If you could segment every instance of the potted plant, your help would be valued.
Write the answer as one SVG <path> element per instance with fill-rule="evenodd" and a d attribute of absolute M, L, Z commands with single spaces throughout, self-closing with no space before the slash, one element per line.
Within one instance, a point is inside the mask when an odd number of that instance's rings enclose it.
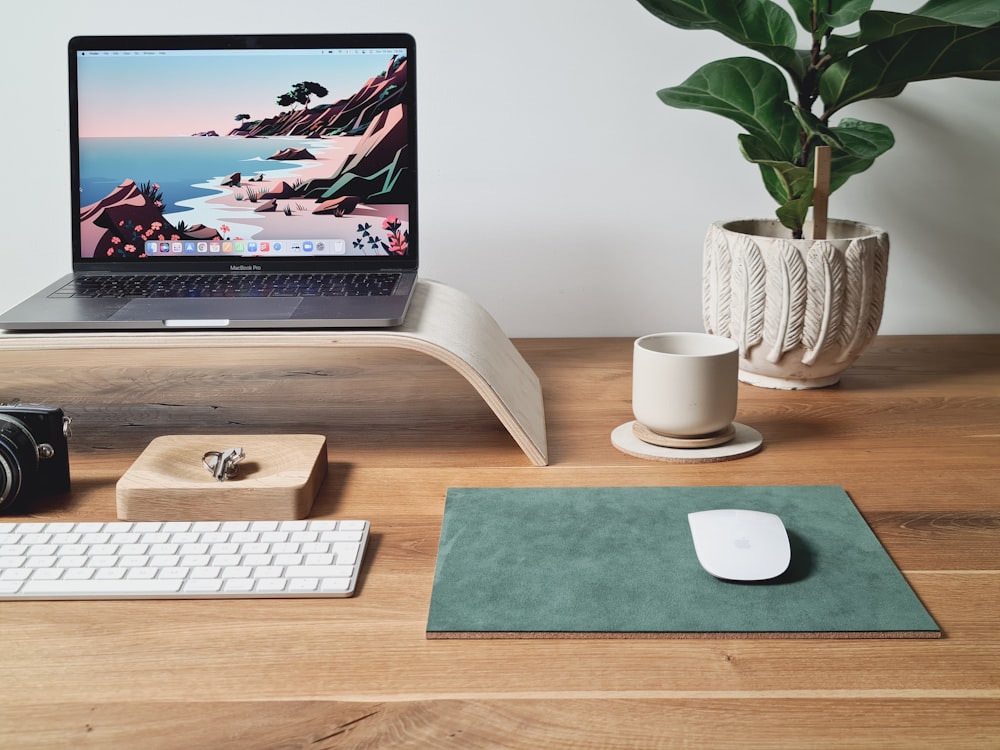
<path fill-rule="evenodd" d="M 862 100 L 897 96 L 911 82 L 948 77 L 1000 80 L 1000 4 L 995 0 L 931 0 L 910 14 L 871 10 L 872 0 L 788 0 L 791 13 L 770 0 L 638 0 L 652 14 L 677 28 L 714 30 L 763 57 L 733 57 L 708 63 L 679 85 L 659 90 L 658 97 L 669 106 L 704 110 L 734 120 L 744 131 L 738 137 L 742 156 L 758 166 L 766 190 L 777 203 L 776 218 L 714 223 L 705 240 L 703 308 L 706 330 L 739 341 L 742 381 L 778 388 L 811 388 L 833 384 L 872 340 L 880 324 L 888 258 L 888 234 L 876 227 L 845 220 L 826 220 L 826 198 L 852 176 L 865 170 L 894 144 L 893 134 L 885 125 L 848 118 L 836 120 L 846 106 Z M 800 34 L 795 23 L 804 30 L 808 48 L 796 49 Z"/>

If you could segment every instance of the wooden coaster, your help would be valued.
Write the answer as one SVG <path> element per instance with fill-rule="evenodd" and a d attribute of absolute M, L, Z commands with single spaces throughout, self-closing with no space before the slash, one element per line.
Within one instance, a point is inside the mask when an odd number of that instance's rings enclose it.
<path fill-rule="evenodd" d="M 688 463 L 719 462 L 752 455 L 761 450 L 763 442 L 761 434 L 752 428 L 739 423 L 732 423 L 736 434 L 728 443 L 702 448 L 676 448 L 653 445 L 637 438 L 632 427 L 633 421 L 619 426 L 611 434 L 612 444 L 619 450 L 628 455 L 640 458 L 667 462 Z"/>
<path fill-rule="evenodd" d="M 654 432 L 636 420 L 632 425 L 633 434 L 643 442 L 658 446 L 684 449 L 712 447 L 730 442 L 735 436 L 735 427 L 731 424 L 719 432 L 699 437 L 686 438 L 663 435 Z"/>
<path fill-rule="evenodd" d="M 293 520 L 307 517 L 328 468 L 326 437 L 321 435 L 170 435 L 154 439 L 116 484 L 117 518 L 124 520 L 165 521 L 233 520 Z M 202 456 L 208 451 L 222 451 L 241 446 L 246 453 L 236 477 L 220 482 L 202 465 Z"/>

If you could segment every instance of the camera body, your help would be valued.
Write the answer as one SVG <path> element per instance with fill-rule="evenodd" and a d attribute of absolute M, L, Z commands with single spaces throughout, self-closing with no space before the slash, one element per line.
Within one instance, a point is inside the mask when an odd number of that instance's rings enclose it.
<path fill-rule="evenodd" d="M 70 419 L 58 408 L 37 404 L 15 402 L 0 405 L 0 512 L 9 512 L 19 500 L 41 496 L 68 492 L 70 488 L 68 445 Z"/>

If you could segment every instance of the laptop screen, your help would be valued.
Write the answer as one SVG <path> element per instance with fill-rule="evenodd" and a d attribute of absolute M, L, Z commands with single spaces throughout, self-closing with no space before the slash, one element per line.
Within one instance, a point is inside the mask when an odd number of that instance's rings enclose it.
<path fill-rule="evenodd" d="M 76 37 L 69 44 L 71 140 L 75 266 L 89 268 L 138 262 L 147 267 L 234 267 L 240 263 L 277 269 L 344 267 L 416 267 L 416 176 L 414 43 L 407 34 L 368 35 L 117 37 Z"/>

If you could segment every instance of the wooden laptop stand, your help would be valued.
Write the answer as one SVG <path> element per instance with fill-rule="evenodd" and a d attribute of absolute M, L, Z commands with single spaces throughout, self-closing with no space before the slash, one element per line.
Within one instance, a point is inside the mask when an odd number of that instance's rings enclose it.
<path fill-rule="evenodd" d="M 207 347 L 211 348 L 328 346 L 347 347 L 383 347 L 409 349 L 429 355 L 450 366 L 468 380 L 491 408 L 534 465 L 543 466 L 548 463 L 544 409 L 540 384 L 537 377 L 492 317 L 468 295 L 442 283 L 422 280 L 418 282 L 406 319 L 401 326 L 382 329 L 344 329 L 261 331 L 176 331 L 99 333 L 95 332 L 24 333 L 6 332 L 0 334 L 0 350 Z"/>

